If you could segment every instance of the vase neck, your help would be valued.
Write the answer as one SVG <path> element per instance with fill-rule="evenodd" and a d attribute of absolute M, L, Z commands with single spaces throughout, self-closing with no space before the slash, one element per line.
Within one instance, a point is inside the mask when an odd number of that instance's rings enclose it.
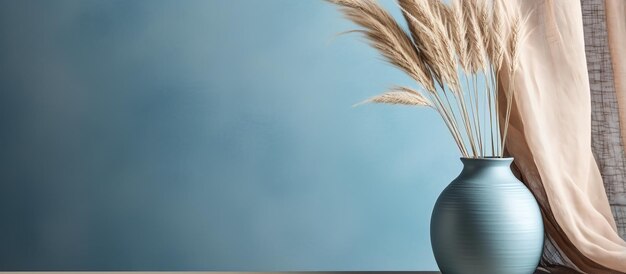
<path fill-rule="evenodd" d="M 473 168 L 496 167 L 510 167 L 514 159 L 509 157 L 510 158 L 460 158 L 462 163 L 463 163 L 464 167 L 469 168 Z"/>
<path fill-rule="evenodd" d="M 461 175 L 467 177 L 471 177 L 479 175 L 483 175 L 485 173 L 498 173 L 501 175 L 513 175 L 511 171 L 510 166 L 513 162 L 513 158 L 460 158 L 464 166 Z"/>

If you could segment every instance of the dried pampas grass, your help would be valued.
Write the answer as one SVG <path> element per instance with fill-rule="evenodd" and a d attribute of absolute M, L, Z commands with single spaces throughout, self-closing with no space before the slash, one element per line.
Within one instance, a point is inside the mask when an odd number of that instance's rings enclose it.
<path fill-rule="evenodd" d="M 430 107 L 439 113 L 464 157 L 502 157 L 507 133 L 513 92 L 511 87 L 498 93 L 498 75 L 505 72 L 511 80 L 518 67 L 519 49 L 528 33 L 526 29 L 527 17 L 522 17 L 519 11 L 512 9 L 504 0 L 453 0 L 450 6 L 439 0 L 396 0 L 409 27 L 407 33 L 393 17 L 374 0 L 326 0 L 338 6 L 346 17 L 362 28 L 351 32 L 361 32 L 371 45 L 379 51 L 386 61 L 405 72 L 424 89 L 417 91 L 408 87 L 395 87 L 384 93 L 360 103 L 380 103 Z M 501 92 L 506 96 L 504 122 L 497 113 L 500 108 L 498 97 Z M 484 83 L 484 88 L 478 87 Z"/>
<path fill-rule="evenodd" d="M 368 103 L 374 103 L 395 104 L 399 105 L 422 106 L 433 107 L 432 103 L 425 97 L 420 93 L 408 87 L 397 86 L 392 88 L 388 91 L 381 94 L 368 99 L 360 103 L 353 105 L 357 106 Z"/>

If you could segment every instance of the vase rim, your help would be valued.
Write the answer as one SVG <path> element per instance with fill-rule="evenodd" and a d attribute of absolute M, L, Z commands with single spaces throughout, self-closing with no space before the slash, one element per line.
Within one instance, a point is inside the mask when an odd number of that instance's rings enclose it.
<path fill-rule="evenodd" d="M 490 156 L 488 157 L 480 157 L 476 158 L 468 157 L 461 157 L 459 158 L 463 161 L 511 161 L 515 159 L 512 157 L 504 157 Z"/>

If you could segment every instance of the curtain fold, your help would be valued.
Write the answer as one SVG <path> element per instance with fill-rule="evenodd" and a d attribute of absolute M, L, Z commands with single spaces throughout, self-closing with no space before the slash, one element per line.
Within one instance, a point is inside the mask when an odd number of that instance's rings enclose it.
<path fill-rule="evenodd" d="M 626 138 L 626 1 L 620 0 L 607 0 L 604 2 L 606 14 L 607 44 L 609 54 L 608 59 L 612 74 L 613 92 L 616 96 L 618 117 L 620 122 L 619 124 L 621 141 L 622 157 Z M 621 237 L 626 239 L 626 167 L 620 165 L 620 180 L 604 181 L 607 186 L 607 192 L 613 213 L 617 222 L 618 230 Z M 626 162 L 626 159 L 622 158 L 621 163 Z"/>
<path fill-rule="evenodd" d="M 613 70 L 613 79 L 619 107 L 620 117 L 625 120 L 626 116 L 626 1 L 620 0 L 606 0 L 605 3 L 607 32 L 608 38 L 608 46 L 610 50 L 612 70 Z M 621 131 L 622 143 L 626 143 L 626 126 L 622 126 Z"/>
<path fill-rule="evenodd" d="M 547 235 L 546 250 L 543 260 L 544 265 L 563 265 L 587 273 L 626 273 L 626 242 L 619 236 L 616 223 L 609 203 L 600 168 L 607 166 L 597 164 L 593 151 L 613 148 L 614 157 L 623 157 L 623 150 L 619 123 L 625 121 L 621 112 L 626 112 L 625 94 L 604 96 L 602 82 L 590 77 L 590 73 L 598 69 L 604 74 L 607 67 L 613 69 L 615 61 L 622 65 L 626 60 L 622 59 L 607 63 L 602 61 L 603 53 L 592 57 L 601 59 L 589 67 L 586 52 L 594 49 L 585 34 L 594 32 L 585 31 L 590 25 L 582 19 L 588 13 L 577 2 L 544 0 L 530 1 L 517 0 L 517 5 L 530 16 L 529 23 L 532 32 L 521 50 L 519 69 L 511 80 L 501 75 L 501 87 L 508 87 L 509 81 L 515 89 L 515 93 L 507 145 L 508 153 L 515 158 L 515 166 L 524 181 L 535 195 L 542 208 Z M 594 112 L 598 106 L 607 107 L 607 100 L 621 106 L 616 118 L 601 112 Z M 593 138 L 592 150 L 592 123 L 596 137 L 600 134 L 596 128 L 604 129 L 608 126 L 611 130 L 610 141 Z M 607 19 L 624 20 L 623 9 L 621 15 L 606 14 Z M 609 32 L 619 33 L 623 26 L 619 27 L 609 27 Z M 614 50 L 623 51 L 626 45 L 615 45 Z M 601 43 L 602 37 L 592 36 L 596 43 Z M 620 148 L 614 149 L 616 135 Z M 606 38 L 613 43 L 621 38 Z M 612 5 L 624 5 L 621 1 Z M 615 163 L 608 160 L 599 163 Z M 594 93 L 592 88 L 600 91 Z M 619 177 L 612 179 L 617 182 Z"/>

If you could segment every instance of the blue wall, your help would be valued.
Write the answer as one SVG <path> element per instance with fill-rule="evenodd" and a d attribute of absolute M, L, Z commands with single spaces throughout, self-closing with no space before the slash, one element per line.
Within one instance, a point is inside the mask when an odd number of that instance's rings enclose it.
<path fill-rule="evenodd" d="M 333 36 L 353 27 L 330 5 L 321 1 L 270 0 L 262 1 L 190 0 L 180 1 L 158 0 L 121 1 L 82 0 L 30 1 L 0 0 L 0 270 L 36 269 L 149 270 L 436 270 L 429 242 L 428 228 L 431 209 L 438 194 L 461 168 L 456 148 L 437 115 L 430 110 L 387 106 L 366 106 L 353 109 L 350 105 L 396 84 L 412 84 L 408 78 L 384 63 L 356 36 Z M 392 1 L 383 2 L 399 16 Z"/>

